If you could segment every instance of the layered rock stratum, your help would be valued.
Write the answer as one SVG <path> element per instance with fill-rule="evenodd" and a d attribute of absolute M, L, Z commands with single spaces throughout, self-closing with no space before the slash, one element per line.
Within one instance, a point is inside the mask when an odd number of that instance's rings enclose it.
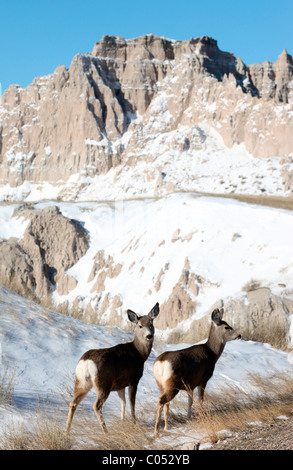
<path fill-rule="evenodd" d="M 132 39 L 106 35 L 95 44 L 91 53 L 75 55 L 68 69 L 61 65 L 50 75 L 36 78 L 26 89 L 14 84 L 3 92 L 0 111 L 0 184 L 7 186 L 2 199 L 25 198 L 32 192 L 31 185 L 53 185 L 59 198 L 110 198 L 132 196 L 149 191 L 152 196 L 177 189 L 202 191 L 206 184 L 200 184 L 198 174 L 211 172 L 205 165 L 207 153 L 217 154 L 218 165 L 226 148 L 231 161 L 229 167 L 223 166 L 223 181 L 215 183 L 214 192 L 246 192 L 245 181 L 238 182 L 240 170 L 247 164 L 258 167 L 259 174 L 272 174 L 278 182 L 274 192 L 283 195 L 291 194 L 293 189 L 292 171 L 293 145 L 293 59 L 285 49 L 274 63 L 269 62 L 247 65 L 232 53 L 220 51 L 216 40 L 206 36 L 183 41 L 171 40 L 151 34 Z M 138 181 L 136 190 L 129 188 L 129 175 Z M 104 189 L 110 185 L 121 186 L 121 193 Z M 267 192 L 255 179 L 255 193 Z M 238 175 L 229 179 L 232 166 L 238 166 Z M 242 159 L 240 165 L 235 155 L 240 154 Z M 88 195 L 89 184 L 95 189 Z M 184 175 L 177 176 L 179 166 Z M 21 188 L 18 192 L 10 188 Z"/>
<path fill-rule="evenodd" d="M 91 321 L 127 327 L 127 319 L 122 309 L 150 306 L 159 300 L 161 312 L 156 327 L 167 334 L 171 341 L 198 341 L 207 334 L 211 308 L 224 305 L 228 322 L 238 324 L 245 339 L 262 340 L 263 333 L 292 345 L 292 314 L 293 310 L 291 230 L 291 214 L 253 210 L 243 206 L 198 198 L 198 193 L 280 196 L 287 201 L 293 194 L 293 58 L 284 50 L 276 61 L 247 65 L 232 53 L 221 51 L 213 38 L 205 37 L 178 42 L 150 34 L 132 39 L 106 35 L 95 44 L 91 53 L 75 55 L 68 69 L 61 65 L 50 75 L 36 78 L 26 89 L 13 84 L 2 94 L 0 110 L 0 201 L 34 201 L 59 199 L 45 209 L 33 205 L 18 208 L 15 217 L 28 220 L 23 235 L 0 240 L 0 282 L 28 297 L 49 303 Z M 62 205 L 62 201 L 80 201 L 79 222 L 63 215 L 71 211 Z M 138 198 L 169 195 L 165 200 L 152 199 L 140 206 Z M 85 224 L 83 211 L 93 211 L 93 220 Z M 93 206 L 83 201 L 100 201 Z M 103 206 L 102 200 L 112 201 Z"/>
<path fill-rule="evenodd" d="M 87 252 L 89 241 L 88 233 L 79 222 L 64 217 L 56 206 L 51 206 L 42 210 L 23 207 L 17 209 L 16 216 L 22 216 L 28 220 L 28 225 L 21 239 L 14 237 L 0 241 L 0 282 L 12 288 L 24 296 L 39 301 L 47 301 L 56 287 L 59 294 L 65 294 L 76 285 L 76 281 L 65 273 Z"/>

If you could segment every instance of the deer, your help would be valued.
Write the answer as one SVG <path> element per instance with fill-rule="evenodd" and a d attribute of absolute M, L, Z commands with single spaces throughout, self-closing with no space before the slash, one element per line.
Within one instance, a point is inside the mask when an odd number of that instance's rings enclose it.
<path fill-rule="evenodd" d="M 153 343 L 155 330 L 153 324 L 154 319 L 159 315 L 159 303 L 156 303 L 147 315 L 141 316 L 131 310 L 127 310 L 128 319 L 135 324 L 135 333 L 133 341 L 126 343 L 118 344 L 112 347 L 99 349 L 91 349 L 84 353 L 78 362 L 75 372 L 75 381 L 73 398 L 69 405 L 69 409 L 66 426 L 67 435 L 70 431 L 73 417 L 77 407 L 93 386 L 97 395 L 93 408 L 104 433 L 108 431 L 102 413 L 102 407 L 109 395 L 111 391 L 117 391 L 121 404 L 121 419 L 124 420 L 125 416 L 125 388 L 128 387 L 129 396 L 132 420 L 136 423 L 135 408 L 136 395 L 138 384 L 143 374 L 144 364 L 150 354 Z"/>
<path fill-rule="evenodd" d="M 193 390 L 198 386 L 198 398 L 200 403 L 202 403 L 207 382 L 212 377 L 216 363 L 220 357 L 224 349 L 226 342 L 231 340 L 240 339 L 241 335 L 224 321 L 222 319 L 224 312 L 224 308 L 220 309 L 214 309 L 211 315 L 212 320 L 207 341 L 202 344 L 196 344 L 188 348 L 172 351 L 165 351 L 157 357 L 154 363 L 154 377 L 162 395 L 158 399 L 154 436 L 158 436 L 162 412 L 164 408 L 164 417 L 165 423 L 164 430 L 168 430 L 168 419 L 169 405 L 171 401 L 181 389 L 188 391 L 188 410 L 187 417 L 191 418 L 191 409 L 193 401 Z"/>

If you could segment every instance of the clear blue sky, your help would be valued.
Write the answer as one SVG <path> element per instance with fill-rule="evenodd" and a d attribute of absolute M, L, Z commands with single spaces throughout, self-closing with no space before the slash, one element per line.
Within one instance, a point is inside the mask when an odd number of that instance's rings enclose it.
<path fill-rule="evenodd" d="M 288 53 L 293 55 L 293 0 L 172 0 L 79 0 L 0 0 L 0 81 L 3 91 L 11 84 L 18 84 L 25 87 L 31 83 L 34 77 L 52 73 L 60 63 L 69 68 L 73 56 L 79 52 L 84 53 L 92 51 L 95 42 L 100 40 L 104 34 L 117 35 L 129 38 L 151 33 L 173 39 L 182 40 L 208 35 L 217 40 L 219 48 L 224 51 L 233 52 L 247 64 L 268 60 L 274 62 L 283 49 L 287 48 Z"/>

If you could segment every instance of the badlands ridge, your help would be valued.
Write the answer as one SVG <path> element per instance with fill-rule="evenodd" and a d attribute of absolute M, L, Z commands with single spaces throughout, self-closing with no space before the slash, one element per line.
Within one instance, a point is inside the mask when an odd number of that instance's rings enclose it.
<path fill-rule="evenodd" d="M 20 228 L 17 236 L 4 237 L 0 244 L 0 266 L 1 282 L 28 297 L 56 305 L 90 321 L 127 327 L 123 310 L 149 308 L 158 300 L 162 310 L 156 328 L 168 333 L 170 340 L 201 340 L 208 329 L 208 314 L 214 305 L 224 304 L 227 320 L 239 325 L 246 338 L 262 340 L 264 330 L 268 336 L 292 341 L 291 320 L 293 309 L 292 268 L 292 244 L 289 239 L 293 231 L 291 212 L 251 206 L 226 199 L 198 197 L 194 193 L 207 193 L 216 195 L 275 196 L 291 201 L 293 186 L 293 61 L 285 49 L 276 61 L 247 65 L 232 53 L 221 51 L 213 38 L 204 37 L 179 42 L 150 34 L 132 39 L 106 35 L 95 44 L 91 53 L 75 55 L 68 70 L 62 64 L 50 75 L 36 78 L 26 89 L 13 84 L 2 94 L 0 110 L 0 200 L 16 204 L 16 211 L 3 206 L 2 227 L 12 222 Z M 177 337 L 171 333 L 178 326 Z M 47 199 L 55 203 L 40 203 Z"/>

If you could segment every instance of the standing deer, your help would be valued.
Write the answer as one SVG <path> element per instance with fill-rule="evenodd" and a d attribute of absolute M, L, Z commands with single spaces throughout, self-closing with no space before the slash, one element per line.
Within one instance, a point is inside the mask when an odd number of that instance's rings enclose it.
<path fill-rule="evenodd" d="M 132 342 L 117 345 L 113 347 L 101 349 L 93 349 L 86 352 L 80 359 L 77 365 L 75 375 L 75 380 L 74 395 L 69 407 L 66 430 L 69 433 L 74 414 L 78 405 L 94 385 L 98 397 L 93 407 L 96 415 L 104 432 L 108 432 L 102 414 L 102 407 L 109 395 L 111 391 L 117 391 L 121 402 L 121 419 L 124 419 L 125 413 L 125 388 L 129 386 L 129 395 L 132 419 L 135 423 L 135 402 L 138 383 L 143 374 L 144 364 L 150 354 L 154 338 L 154 331 L 153 320 L 159 315 L 159 305 L 157 302 L 148 315 L 143 316 L 139 316 L 131 310 L 127 310 L 128 317 L 130 321 L 136 324 L 135 332 L 135 336 Z"/>
<path fill-rule="evenodd" d="M 237 332 L 224 321 L 222 321 L 224 310 L 215 309 L 211 314 L 212 321 L 207 342 L 203 344 L 194 345 L 185 349 L 164 352 L 155 360 L 154 367 L 154 376 L 160 390 L 161 395 L 158 401 L 155 428 L 155 436 L 158 434 L 159 430 L 162 411 L 164 407 L 165 430 L 168 430 L 168 419 L 169 403 L 177 394 L 181 390 L 188 390 L 188 417 L 191 417 L 191 408 L 193 400 L 192 395 L 194 388 L 198 386 L 198 397 L 201 402 L 203 400 L 205 388 L 208 381 L 212 376 L 216 363 L 223 351 L 227 341 L 241 338 L 241 335 Z"/>

